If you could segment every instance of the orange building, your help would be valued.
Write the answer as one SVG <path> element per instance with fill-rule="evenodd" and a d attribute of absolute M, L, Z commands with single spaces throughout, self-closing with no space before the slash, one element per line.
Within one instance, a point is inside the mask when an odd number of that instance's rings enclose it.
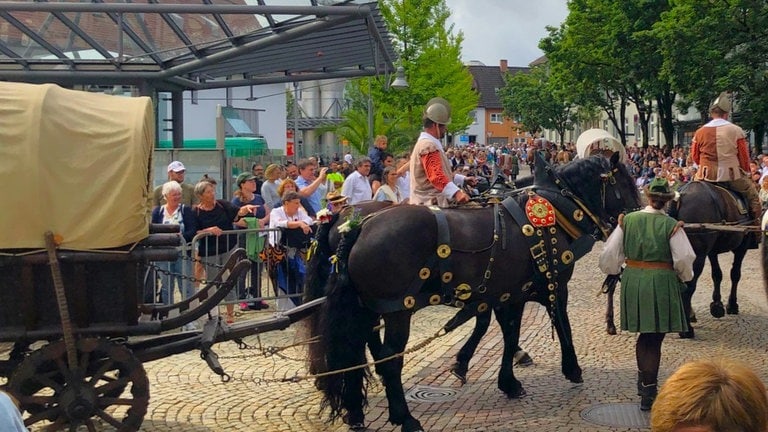
<path fill-rule="evenodd" d="M 505 86 L 504 74 L 527 73 L 531 68 L 525 67 L 508 67 L 507 60 L 501 60 L 499 66 L 486 66 L 479 62 L 471 62 L 468 68 L 473 77 L 473 89 L 477 91 L 480 96 L 475 114 L 475 122 L 468 128 L 467 133 L 471 142 L 497 146 L 509 143 L 521 143 L 526 141 L 527 137 L 520 124 L 513 118 L 509 118 L 504 115 L 502 104 L 497 92 Z"/>

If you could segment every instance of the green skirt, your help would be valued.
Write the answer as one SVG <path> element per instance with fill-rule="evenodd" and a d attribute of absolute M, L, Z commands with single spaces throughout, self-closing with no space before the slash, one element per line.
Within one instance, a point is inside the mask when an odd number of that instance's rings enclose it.
<path fill-rule="evenodd" d="M 683 332 L 688 330 L 681 294 L 685 286 L 677 277 L 676 273 L 672 270 L 658 269 L 642 269 L 626 267 L 622 275 L 621 282 L 621 329 L 625 331 L 644 333 L 660 333 Z"/>

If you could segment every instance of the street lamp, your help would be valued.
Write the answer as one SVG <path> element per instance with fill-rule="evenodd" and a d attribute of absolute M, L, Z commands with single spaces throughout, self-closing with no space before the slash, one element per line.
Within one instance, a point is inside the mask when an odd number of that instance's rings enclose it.
<path fill-rule="evenodd" d="M 407 88 L 408 84 L 405 77 L 404 66 L 398 66 L 397 68 L 396 75 L 395 79 L 390 83 L 390 87 L 397 90 L 401 90 Z"/>

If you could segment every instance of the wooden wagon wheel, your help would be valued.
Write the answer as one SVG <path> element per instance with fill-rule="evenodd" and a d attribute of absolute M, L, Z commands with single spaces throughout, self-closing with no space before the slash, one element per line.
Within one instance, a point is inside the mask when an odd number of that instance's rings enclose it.
<path fill-rule="evenodd" d="M 107 340 L 90 338 L 77 341 L 77 365 L 68 368 L 66 347 L 63 341 L 52 343 L 30 354 L 13 374 L 8 383 L 8 390 L 18 398 L 24 410 L 31 414 L 24 422 L 28 426 L 43 420 L 52 422 L 48 430 L 68 429 L 73 432 L 84 426 L 88 431 L 94 431 L 99 423 L 103 422 L 122 432 L 138 430 L 146 413 L 149 400 L 149 383 L 143 366 L 130 350 Z"/>

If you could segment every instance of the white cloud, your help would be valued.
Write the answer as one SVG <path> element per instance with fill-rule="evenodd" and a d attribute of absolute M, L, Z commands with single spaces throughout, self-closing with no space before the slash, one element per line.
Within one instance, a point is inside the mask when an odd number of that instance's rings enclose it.
<path fill-rule="evenodd" d="M 568 12 L 565 0 L 446 0 L 446 4 L 451 10 L 451 17 L 448 24 L 453 23 L 455 32 L 463 31 L 465 40 L 462 45 L 462 58 L 464 62 L 478 60 L 489 66 L 499 65 L 499 59 L 507 59 L 510 66 L 526 66 L 543 54 L 538 47 L 539 40 L 547 35 L 546 26 L 559 26 L 565 19 Z"/>

